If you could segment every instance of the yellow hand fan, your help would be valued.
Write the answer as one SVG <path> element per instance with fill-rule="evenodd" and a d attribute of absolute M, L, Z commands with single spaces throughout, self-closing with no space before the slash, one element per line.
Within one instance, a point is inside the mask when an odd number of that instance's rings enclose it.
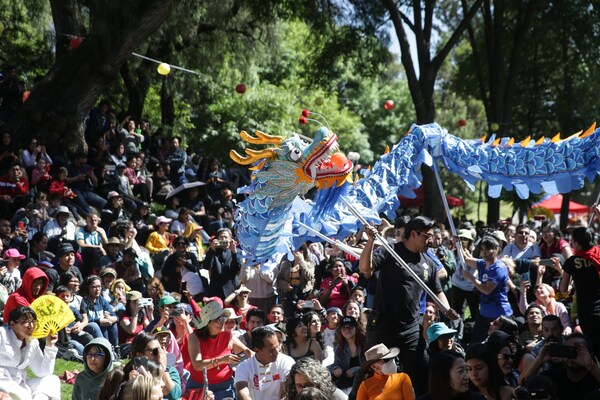
<path fill-rule="evenodd" d="M 51 334 L 56 334 L 72 322 L 75 321 L 75 317 L 68 304 L 56 296 L 48 295 L 42 295 L 33 301 L 30 307 L 35 311 L 37 318 L 36 326 L 32 336 L 35 338 L 43 338 Z"/>

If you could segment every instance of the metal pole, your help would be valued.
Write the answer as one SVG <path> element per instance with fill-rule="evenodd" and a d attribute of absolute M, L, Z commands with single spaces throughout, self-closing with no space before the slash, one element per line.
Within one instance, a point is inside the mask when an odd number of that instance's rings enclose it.
<path fill-rule="evenodd" d="M 383 246 L 398 263 L 403 268 L 407 271 L 419 286 L 424 289 L 427 294 L 440 310 L 445 314 L 449 311 L 449 308 L 440 301 L 437 296 L 420 278 L 393 249 L 387 241 L 380 233 L 376 232 L 375 235 L 376 239 L 379 239 Z M 360 215 L 359 211 L 343 197 L 339 197 L 342 201 L 364 226 L 371 226 L 366 219 Z"/>
<path fill-rule="evenodd" d="M 455 239 L 455 244 L 457 248 L 458 259 L 458 267 L 456 273 L 459 273 L 462 277 L 462 271 L 466 264 L 463 253 L 462 247 L 462 243 L 458 237 L 456 229 L 449 208 L 445 192 L 439 173 L 438 167 L 436 162 L 434 159 L 432 168 L 435 174 L 439 189 L 445 209 L 449 224 L 450 228 L 452 234 Z"/>
<path fill-rule="evenodd" d="M 311 227 L 301 222 L 297 222 L 300 226 L 308 230 L 313 234 L 328 243 L 338 247 L 343 251 L 357 258 L 360 258 L 360 254 L 356 253 L 351 247 L 339 241 L 331 239 L 327 237 Z"/>
<path fill-rule="evenodd" d="M 591 227 L 594 219 L 595 213 L 596 212 L 594 207 L 592 205 L 592 210 L 590 214 L 588 223 L 588 227 Z M 595 205 L 599 203 L 600 201 L 600 191 L 594 204 Z"/>

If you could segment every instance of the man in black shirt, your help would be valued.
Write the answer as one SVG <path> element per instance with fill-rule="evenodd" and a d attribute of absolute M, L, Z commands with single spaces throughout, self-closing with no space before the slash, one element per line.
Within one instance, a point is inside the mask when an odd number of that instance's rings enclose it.
<path fill-rule="evenodd" d="M 584 227 L 578 227 L 573 230 L 571 238 L 572 246 L 574 250 L 574 255 L 567 259 L 563 267 L 563 272 L 560 286 L 561 292 L 567 293 L 572 278 L 574 282 L 577 299 L 577 308 L 580 327 L 585 335 L 591 339 L 594 345 L 594 349 L 600 349 L 600 248 L 594 245 L 594 230 Z"/>
<path fill-rule="evenodd" d="M 564 362 L 542 373 L 553 381 L 558 391 L 558 398 L 563 399 L 583 399 L 588 392 L 600 390 L 600 370 L 594 361 L 593 354 L 590 350 L 592 345 L 590 339 L 584 335 L 579 333 L 572 333 L 566 340 L 565 344 L 576 348 L 577 354 L 576 358 L 565 358 Z M 547 348 L 540 352 L 541 357 L 549 357 Z"/>
<path fill-rule="evenodd" d="M 379 271 L 378 287 L 370 320 L 367 329 L 367 349 L 382 342 L 389 348 L 394 347 L 400 348 L 400 358 L 405 371 L 410 375 L 417 393 L 427 388 L 418 388 L 425 383 L 422 374 L 424 367 L 423 350 L 418 350 L 419 336 L 419 316 L 420 301 L 424 290 L 406 270 L 385 250 L 373 252 L 374 234 L 372 227 L 367 227 L 368 240 L 362 253 L 359 264 L 360 270 L 368 279 L 375 271 Z M 437 276 L 435 264 L 424 253 L 432 244 L 434 221 L 420 216 L 413 219 L 405 226 L 404 241 L 395 245 L 394 250 L 416 274 L 437 296 L 439 300 L 449 308 L 447 300 Z M 448 315 L 454 317 L 456 312 L 450 309 Z"/>

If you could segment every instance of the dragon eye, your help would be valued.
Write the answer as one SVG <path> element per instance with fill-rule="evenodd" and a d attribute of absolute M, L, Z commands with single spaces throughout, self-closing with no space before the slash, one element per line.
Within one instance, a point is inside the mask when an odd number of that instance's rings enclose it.
<path fill-rule="evenodd" d="M 295 148 L 291 150 L 289 157 L 294 161 L 296 161 L 301 158 L 302 154 L 302 152 L 300 149 L 296 148 Z"/>

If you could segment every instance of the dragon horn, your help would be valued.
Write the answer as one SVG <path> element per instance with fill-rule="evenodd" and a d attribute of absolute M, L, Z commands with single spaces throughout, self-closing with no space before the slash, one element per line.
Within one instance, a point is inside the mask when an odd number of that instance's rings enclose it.
<path fill-rule="evenodd" d="M 240 134 L 241 138 L 245 141 L 252 144 L 274 144 L 279 145 L 284 139 L 283 137 L 271 135 L 258 131 L 255 132 L 257 137 L 252 136 L 245 131 L 241 131 Z"/>
<path fill-rule="evenodd" d="M 275 149 L 268 149 L 257 151 L 250 149 L 244 149 L 248 156 L 242 156 L 234 150 L 230 150 L 230 158 L 239 164 L 244 165 L 248 165 L 253 163 L 259 160 L 267 158 L 271 158 L 275 156 Z"/>
<path fill-rule="evenodd" d="M 596 123 L 595 122 L 579 137 L 582 138 L 582 139 L 590 135 L 594 132 L 596 127 Z"/>

